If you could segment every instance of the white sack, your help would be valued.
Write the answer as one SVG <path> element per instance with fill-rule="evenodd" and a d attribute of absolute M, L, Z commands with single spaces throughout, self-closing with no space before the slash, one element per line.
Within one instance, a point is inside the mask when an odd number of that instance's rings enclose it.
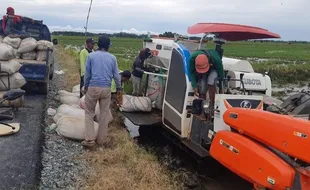
<path fill-rule="evenodd" d="M 32 52 L 24 53 L 22 53 L 21 58 L 25 60 L 35 60 L 37 55 L 37 53 L 33 51 Z"/>
<path fill-rule="evenodd" d="M 96 117 L 95 115 L 95 120 L 98 121 L 100 117 L 100 109 L 99 102 L 97 102 L 95 110 Z M 79 106 L 84 110 L 85 108 L 85 96 L 83 96 L 80 100 Z M 112 117 L 113 117 L 111 113 L 108 114 Z"/>
<path fill-rule="evenodd" d="M 69 139 L 76 140 L 84 140 L 85 136 L 85 117 L 79 118 L 81 117 L 63 116 L 58 121 L 56 130 L 58 134 L 65 137 Z M 95 136 L 97 136 L 98 132 L 98 123 L 94 122 L 95 132 Z"/>
<path fill-rule="evenodd" d="M 34 38 L 30 37 L 31 38 L 27 38 L 23 39 L 21 43 L 19 48 L 18 49 L 18 53 L 26 53 L 34 51 L 37 47 L 38 46 L 37 42 Z"/>
<path fill-rule="evenodd" d="M 0 43 L 4 42 L 3 41 L 3 36 L 0 35 Z"/>
<path fill-rule="evenodd" d="M 127 112 L 150 112 L 152 109 L 152 103 L 150 98 L 148 97 L 138 97 L 127 95 L 123 95 L 123 103 L 120 108 L 120 111 Z"/>
<path fill-rule="evenodd" d="M 80 93 L 80 84 L 76 85 L 75 85 L 72 90 L 73 93 Z"/>
<path fill-rule="evenodd" d="M 0 60 L 4 60 L 6 61 L 14 58 L 14 49 L 10 46 L 4 43 L 0 43 Z"/>
<path fill-rule="evenodd" d="M 23 87 L 26 83 L 26 81 L 24 77 L 18 72 L 16 73 L 15 73 L 9 76 L 10 84 L 10 88 L 13 89 L 17 89 Z M 1 78 L 3 82 L 0 82 L 0 91 L 5 91 L 8 86 L 9 88 L 8 83 L 7 76 L 2 76 Z"/>
<path fill-rule="evenodd" d="M 68 116 L 84 118 L 85 116 L 85 111 L 78 106 L 74 105 L 70 105 L 72 106 L 65 104 L 63 104 L 59 106 L 56 111 L 56 114 L 53 119 L 56 124 L 60 118 L 64 116 Z"/>
<path fill-rule="evenodd" d="M 61 96 L 60 95 L 59 100 L 62 104 L 73 105 L 79 105 L 80 99 L 81 98 L 74 96 L 70 96 L 70 95 L 68 96 Z"/>
<path fill-rule="evenodd" d="M 21 57 L 21 53 L 18 53 L 18 49 L 13 49 L 14 53 L 14 56 L 16 59 L 20 59 Z"/>
<path fill-rule="evenodd" d="M 147 91 L 147 95 L 151 100 L 154 103 L 155 107 L 156 108 L 161 110 L 162 109 L 164 93 L 165 89 L 165 82 L 166 82 L 164 78 L 162 77 L 151 75 L 149 75 L 148 86 Z"/>
<path fill-rule="evenodd" d="M 46 61 L 47 57 L 47 52 L 45 51 L 38 51 L 36 55 L 36 60 L 39 61 Z"/>
<path fill-rule="evenodd" d="M 47 48 L 53 49 L 53 43 L 45 40 L 39 40 L 41 41 L 37 41 L 38 47 L 37 45 L 37 50 L 42 51 L 43 50 L 47 50 Z"/>
<path fill-rule="evenodd" d="M 15 73 L 18 72 L 22 65 L 18 62 L 14 60 L 9 60 L 11 61 L 0 61 L 0 70 L 6 72 L 8 72 L 10 75 Z"/>
<path fill-rule="evenodd" d="M 60 96 L 71 96 L 80 97 L 80 94 L 78 93 L 72 93 L 65 90 L 60 90 L 56 93 Z"/>
<path fill-rule="evenodd" d="M 11 46 L 16 49 L 20 46 L 21 42 L 21 39 L 19 38 L 12 38 L 8 36 L 7 36 L 3 39 L 3 43 L 5 43 Z"/>

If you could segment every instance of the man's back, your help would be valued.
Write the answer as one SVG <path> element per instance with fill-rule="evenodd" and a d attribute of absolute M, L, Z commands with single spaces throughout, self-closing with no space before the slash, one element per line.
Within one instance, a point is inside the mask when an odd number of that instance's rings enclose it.
<path fill-rule="evenodd" d="M 98 51 L 89 54 L 87 59 L 86 68 L 85 78 L 87 73 L 87 75 L 89 74 L 89 86 L 96 86 L 110 88 L 111 86 L 111 81 L 113 77 L 113 76 L 118 77 L 120 77 L 116 59 L 114 55 L 113 55 L 108 52 L 98 50 Z M 90 64 L 87 63 L 89 62 Z"/>

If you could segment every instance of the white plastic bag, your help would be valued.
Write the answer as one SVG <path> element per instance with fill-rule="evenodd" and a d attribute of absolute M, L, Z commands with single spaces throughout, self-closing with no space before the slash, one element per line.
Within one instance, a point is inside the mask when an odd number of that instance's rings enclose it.
<path fill-rule="evenodd" d="M 4 36 L 0 35 L 0 43 L 3 43 L 3 37 Z"/>
<path fill-rule="evenodd" d="M 53 43 L 45 40 L 39 40 L 41 41 L 37 41 L 38 47 L 37 45 L 37 50 L 42 51 L 43 50 L 47 50 L 47 48 L 53 49 Z"/>
<path fill-rule="evenodd" d="M 36 60 L 39 61 L 46 61 L 47 57 L 47 54 L 46 53 L 48 52 L 44 51 L 38 51 L 36 55 Z"/>
<path fill-rule="evenodd" d="M 11 61 L 0 61 L 0 70 L 6 72 L 8 72 L 10 75 L 15 73 L 18 72 L 22 65 L 18 62 L 14 60 L 9 60 Z"/>
<path fill-rule="evenodd" d="M 14 49 L 10 46 L 4 43 L 0 43 L 0 60 L 2 60 L 6 61 L 14 58 L 15 57 L 14 54 Z"/>
<path fill-rule="evenodd" d="M 13 89 L 17 89 L 23 87 L 26 83 L 26 81 L 24 77 L 18 72 L 16 73 L 15 73 L 9 76 L 10 84 L 10 88 Z M 0 91 L 4 91 L 9 87 L 8 85 L 8 81 L 7 76 L 2 76 L 1 78 L 3 82 L 0 82 Z"/>
<path fill-rule="evenodd" d="M 3 43 L 5 43 L 11 46 L 16 49 L 20 46 L 21 42 L 21 39 L 19 38 L 12 38 L 8 36 L 7 36 L 3 39 Z"/>
<path fill-rule="evenodd" d="M 34 38 L 31 37 L 23 39 L 18 49 L 18 53 L 26 53 L 34 51 L 37 47 L 38 46 L 37 42 Z"/>
<path fill-rule="evenodd" d="M 165 82 L 167 82 L 163 78 L 158 76 L 150 75 L 149 78 L 148 82 L 147 95 L 151 100 L 154 103 L 155 107 L 156 108 L 161 110 L 162 109 L 164 92 L 165 88 Z"/>
<path fill-rule="evenodd" d="M 150 112 L 152 109 L 152 103 L 150 98 L 148 97 L 138 97 L 127 95 L 123 95 L 123 103 L 120 108 L 120 111 L 127 112 Z"/>
<path fill-rule="evenodd" d="M 35 60 L 37 55 L 37 53 L 33 51 L 32 52 L 24 53 L 22 53 L 21 58 L 25 60 Z"/>
<path fill-rule="evenodd" d="M 58 134 L 69 139 L 76 140 L 84 140 L 85 136 L 85 117 L 82 118 L 78 117 L 66 116 L 62 116 L 58 121 L 56 130 Z M 98 123 L 94 122 L 95 134 L 96 137 L 98 133 Z"/>

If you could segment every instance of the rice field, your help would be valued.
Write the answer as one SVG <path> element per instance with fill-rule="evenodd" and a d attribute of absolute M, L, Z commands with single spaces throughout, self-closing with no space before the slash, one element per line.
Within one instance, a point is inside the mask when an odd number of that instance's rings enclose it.
<path fill-rule="evenodd" d="M 256 72 L 263 72 L 268 71 L 274 85 L 275 84 L 285 84 L 292 83 L 296 84 L 309 82 L 310 78 L 310 44 L 262 42 L 229 42 L 223 46 L 225 56 L 249 60 Z M 139 52 L 142 47 L 142 39 L 124 38 L 111 38 L 113 46 L 110 50 L 117 58 L 120 70 L 130 70 L 133 61 L 135 57 Z M 69 51 L 75 56 L 78 62 L 78 55 L 79 49 L 83 47 L 85 37 L 77 36 L 54 36 L 52 37 L 58 39 L 59 44 L 66 46 L 67 51 Z M 214 44 L 211 42 L 208 46 L 208 48 L 214 48 Z"/>

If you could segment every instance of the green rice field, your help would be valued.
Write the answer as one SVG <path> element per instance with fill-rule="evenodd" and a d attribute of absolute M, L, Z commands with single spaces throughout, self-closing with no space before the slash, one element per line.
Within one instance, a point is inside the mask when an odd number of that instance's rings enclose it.
<path fill-rule="evenodd" d="M 223 46 L 224 52 L 224 56 L 244 59 L 248 59 L 256 72 L 263 72 L 268 71 L 273 83 L 275 84 L 300 83 L 300 82 L 304 83 L 310 80 L 310 44 L 292 43 L 256 42 L 229 42 Z M 142 39 L 126 38 L 111 38 L 113 46 L 110 50 L 118 59 L 119 68 L 122 70 L 128 69 L 130 70 L 132 62 L 142 47 Z M 78 36 L 53 36 L 53 38 L 58 39 L 59 44 L 66 46 L 78 47 L 82 47 L 86 37 Z M 69 51 L 78 59 L 78 55 L 79 51 L 75 48 L 65 48 Z M 209 48 L 213 48 L 214 44 L 211 42 L 208 46 Z"/>

